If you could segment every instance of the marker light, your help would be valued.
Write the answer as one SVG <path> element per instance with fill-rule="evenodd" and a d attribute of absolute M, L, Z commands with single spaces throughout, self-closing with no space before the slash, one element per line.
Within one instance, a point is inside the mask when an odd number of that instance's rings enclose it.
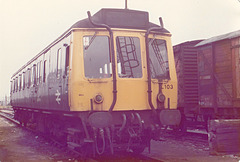
<path fill-rule="evenodd" d="M 103 98 L 102 95 L 98 94 L 94 97 L 94 101 L 98 104 L 102 103 L 103 102 Z"/>
<path fill-rule="evenodd" d="M 161 93 L 157 95 L 157 100 L 161 103 L 163 103 L 164 102 L 166 97 Z"/>

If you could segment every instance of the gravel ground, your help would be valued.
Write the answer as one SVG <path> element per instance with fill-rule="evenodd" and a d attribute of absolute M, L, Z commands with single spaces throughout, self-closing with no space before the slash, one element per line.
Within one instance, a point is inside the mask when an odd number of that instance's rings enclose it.
<path fill-rule="evenodd" d="M 57 162 L 74 161 L 70 154 L 48 142 L 42 137 L 40 137 L 33 133 L 15 125 L 11 123 L 6 119 L 0 118 L 0 162 L 33 162 L 31 161 Z M 145 150 L 143 154 L 152 158 L 158 159 L 159 161 L 170 162 L 177 162 L 181 161 L 194 162 L 204 162 L 202 161 L 211 162 L 222 162 L 220 161 L 239 162 L 240 160 L 240 156 L 234 155 L 229 155 L 213 156 L 209 155 L 209 150 L 207 142 L 196 142 L 187 140 L 165 139 L 161 141 L 152 141 L 151 153 L 149 155 L 148 149 Z M 104 161 L 126 161 L 123 156 L 121 159 L 109 159 L 109 160 L 105 157 Z M 89 159 L 88 162 L 93 160 Z M 134 161 L 131 157 L 131 161 Z M 143 161 L 148 161 L 146 160 L 140 160 Z"/>
<path fill-rule="evenodd" d="M 56 161 L 68 161 L 70 158 L 64 151 L 59 148 L 55 147 L 51 144 L 47 142 L 47 140 L 42 137 L 40 137 L 33 133 L 20 127 L 19 127 L 5 119 L 1 118 L 0 119 L 0 161 L 3 162 L 18 162 L 39 161 L 49 162 Z"/>

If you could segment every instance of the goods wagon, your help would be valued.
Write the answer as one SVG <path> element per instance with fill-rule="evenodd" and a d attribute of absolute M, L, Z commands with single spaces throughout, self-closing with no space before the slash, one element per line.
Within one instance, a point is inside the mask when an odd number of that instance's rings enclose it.
<path fill-rule="evenodd" d="M 88 11 L 88 18 L 79 21 L 32 59 L 20 68 L 11 78 L 11 104 L 15 112 L 15 118 L 24 125 L 29 126 L 59 141 L 64 142 L 67 146 L 80 152 L 101 154 L 105 152 L 113 153 L 117 150 L 123 150 L 141 153 L 146 147 L 150 148 L 150 141 L 156 137 L 160 127 L 164 125 L 179 125 L 181 117 L 177 107 L 177 80 L 170 32 L 164 28 L 161 20 L 159 25 L 149 22 L 148 12 L 124 9 L 102 9 L 93 16 Z"/>
<path fill-rule="evenodd" d="M 240 118 L 240 98 L 239 94 L 240 90 L 240 79 L 239 75 L 240 69 L 239 65 L 240 47 L 240 31 L 236 31 L 234 32 L 214 37 L 208 39 L 185 42 L 174 46 L 174 52 L 178 82 L 178 108 L 183 113 L 183 118 L 191 117 L 195 120 L 209 121 L 207 119 L 218 118 Z"/>
<path fill-rule="evenodd" d="M 211 116 L 230 118 L 239 117 L 240 107 L 240 98 L 239 94 L 240 90 L 239 64 L 240 46 L 240 31 L 237 31 L 230 33 L 211 38 L 203 41 L 196 45 L 196 47 L 198 50 L 198 58 L 199 80 L 199 106 L 202 107 L 203 113 L 211 114 Z"/>

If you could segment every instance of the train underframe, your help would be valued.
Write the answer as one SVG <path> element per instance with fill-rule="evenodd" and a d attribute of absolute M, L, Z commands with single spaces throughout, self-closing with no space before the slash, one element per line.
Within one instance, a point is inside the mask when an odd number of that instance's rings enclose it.
<path fill-rule="evenodd" d="M 78 152 L 85 156 L 93 156 L 108 153 L 114 154 L 114 152 L 121 151 L 133 152 L 138 154 L 143 152 L 148 147 L 150 152 L 150 143 L 151 139 L 158 138 L 160 126 L 153 123 L 158 123 L 158 120 L 151 110 L 137 111 L 114 111 L 110 113 L 108 112 L 60 112 L 43 110 L 22 108 L 18 108 L 14 107 L 15 119 L 17 120 L 23 125 L 37 131 L 50 138 L 53 139 L 69 148 Z"/>
<path fill-rule="evenodd" d="M 181 108 L 177 108 L 180 110 L 182 118 L 180 125 L 180 127 L 182 130 L 186 130 L 188 127 L 193 128 L 203 128 L 207 130 L 208 130 L 208 121 L 214 119 L 240 119 L 240 108 L 236 107 L 218 107 L 220 108 L 206 107 L 196 108 L 189 111 L 189 109 L 184 109 L 182 106 Z"/>

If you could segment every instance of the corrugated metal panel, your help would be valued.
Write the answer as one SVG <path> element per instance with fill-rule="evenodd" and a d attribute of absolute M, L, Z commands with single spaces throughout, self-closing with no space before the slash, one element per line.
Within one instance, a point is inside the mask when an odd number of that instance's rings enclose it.
<path fill-rule="evenodd" d="M 194 46 L 202 40 L 196 40 L 194 41 L 190 41 L 182 43 L 178 45 L 174 46 L 174 52 L 176 65 L 178 81 L 178 106 L 180 107 L 184 107 L 185 111 L 196 111 L 199 103 L 199 98 L 198 93 L 199 89 L 198 74 L 198 65 L 197 50 Z"/>
<path fill-rule="evenodd" d="M 197 49 L 192 46 L 184 46 L 183 49 L 182 54 L 183 52 L 183 72 L 184 84 L 184 88 L 185 108 L 190 107 L 192 108 L 198 105 L 198 74 L 197 55 Z"/>

